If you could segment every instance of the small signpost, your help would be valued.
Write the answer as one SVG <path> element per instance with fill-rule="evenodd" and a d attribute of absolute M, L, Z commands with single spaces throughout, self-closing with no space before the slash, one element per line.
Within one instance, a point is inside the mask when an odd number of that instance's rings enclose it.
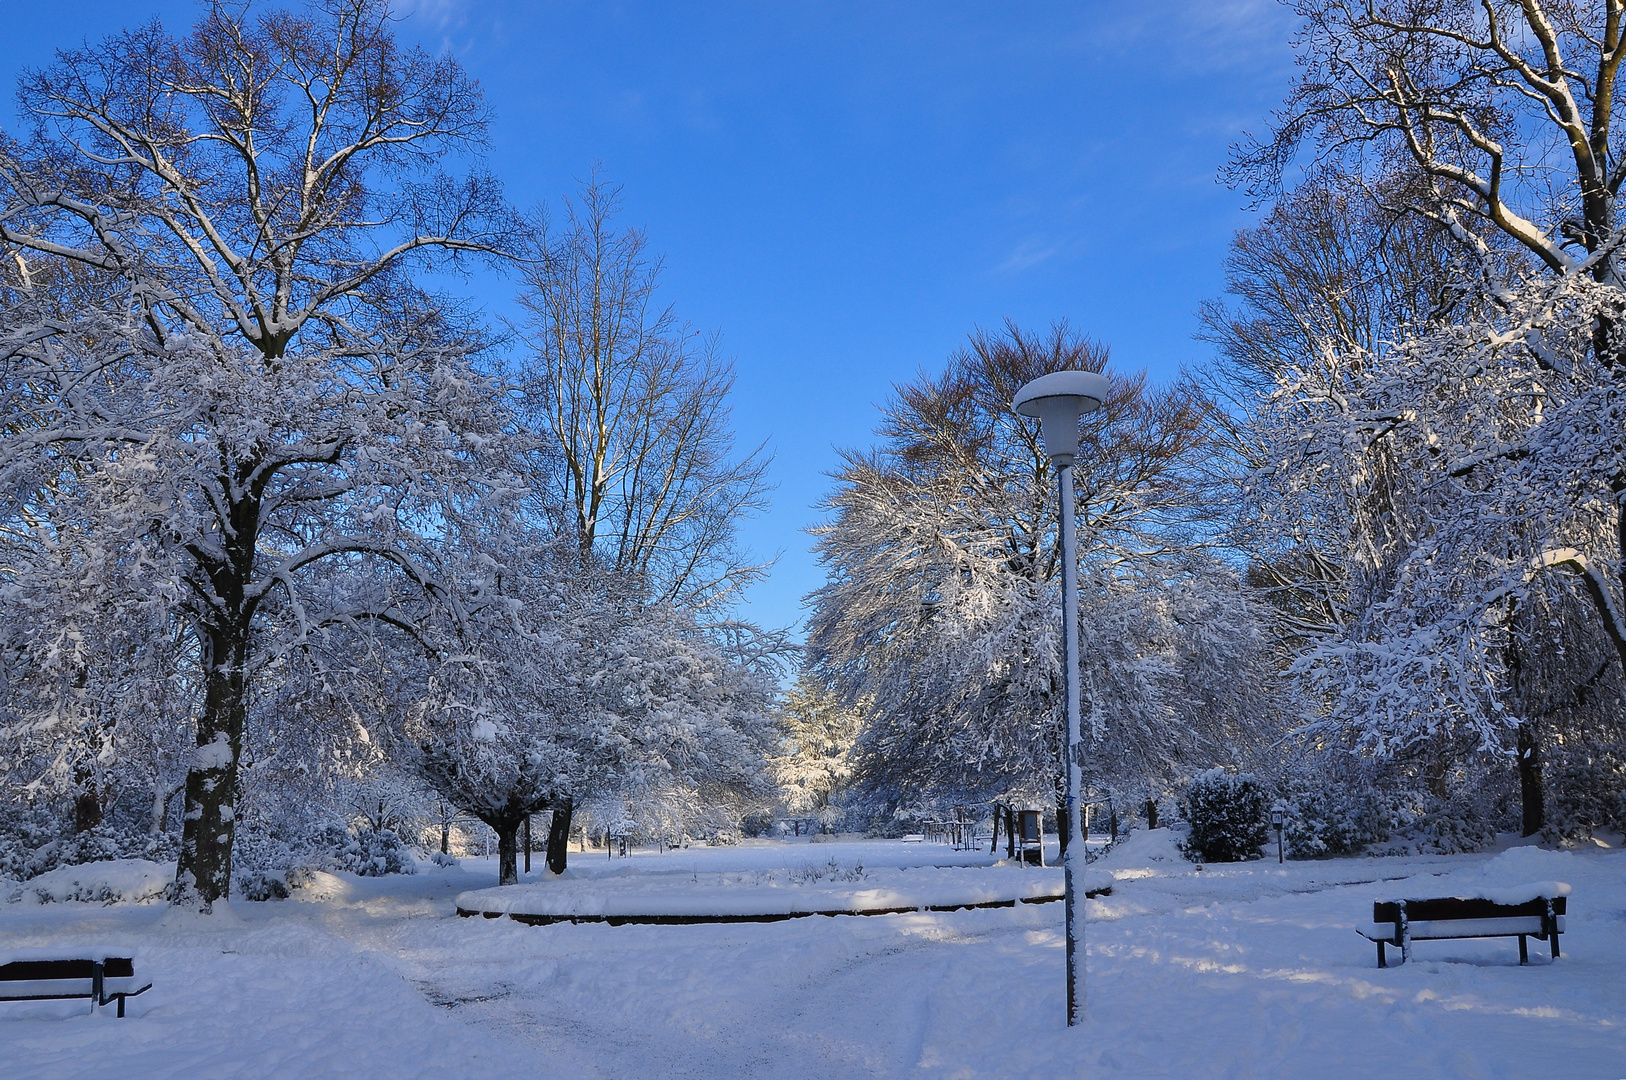
<path fill-rule="evenodd" d="M 1271 824 L 1276 829 L 1278 844 L 1278 861 L 1281 865 L 1284 861 L 1283 852 L 1283 833 L 1285 818 L 1284 811 L 1279 807 L 1272 809 L 1271 818 Z"/>

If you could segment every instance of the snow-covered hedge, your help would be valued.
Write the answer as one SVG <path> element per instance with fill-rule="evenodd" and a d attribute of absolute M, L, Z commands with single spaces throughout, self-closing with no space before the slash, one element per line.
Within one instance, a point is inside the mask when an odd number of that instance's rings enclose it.
<path fill-rule="evenodd" d="M 107 905 L 118 903 L 155 903 L 162 900 L 175 877 L 175 866 L 141 859 L 121 859 L 100 861 L 74 866 L 64 866 L 33 877 L 9 890 L 8 900 L 31 904 L 74 902 L 92 902 Z"/>
<path fill-rule="evenodd" d="M 1192 780 L 1185 793 L 1184 810 L 1191 829 L 1186 845 L 1188 852 L 1205 861 L 1216 862 L 1241 861 L 1258 858 L 1268 837 L 1268 800 L 1263 787 L 1252 774 L 1231 774 L 1219 767 L 1198 775 Z"/>

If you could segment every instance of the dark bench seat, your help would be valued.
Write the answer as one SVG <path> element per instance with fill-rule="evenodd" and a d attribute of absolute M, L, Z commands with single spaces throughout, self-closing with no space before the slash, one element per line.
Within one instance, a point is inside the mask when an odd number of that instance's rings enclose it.
<path fill-rule="evenodd" d="M 151 982 L 139 985 L 131 957 L 102 956 L 74 958 L 21 958 L 0 965 L 0 1001 L 31 1001 L 85 998 L 92 999 L 94 1008 L 117 1001 L 117 1016 L 125 1016 L 125 999 L 137 995 L 151 988 Z"/>
<path fill-rule="evenodd" d="M 1412 941 L 1492 937 L 1518 937 L 1521 964 L 1528 963 L 1527 938 L 1532 937 L 1549 942 L 1553 959 L 1560 955 L 1558 936 L 1565 931 L 1566 895 L 1537 896 L 1521 903 L 1499 903 L 1483 898 L 1452 897 L 1382 901 L 1374 903 L 1372 926 L 1357 931 L 1378 945 L 1378 967 L 1386 967 L 1385 946 L 1391 944 L 1401 949 L 1402 962 L 1410 959 Z"/>

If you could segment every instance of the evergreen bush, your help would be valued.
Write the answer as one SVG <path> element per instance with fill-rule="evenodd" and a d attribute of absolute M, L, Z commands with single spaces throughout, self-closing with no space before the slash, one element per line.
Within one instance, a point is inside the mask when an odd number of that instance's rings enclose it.
<path fill-rule="evenodd" d="M 1598 830 L 1626 833 L 1626 761 L 1609 753 L 1554 756 L 1544 771 L 1546 784 L 1546 839 L 1553 841 L 1591 839 Z"/>
<path fill-rule="evenodd" d="M 390 829 L 375 830 L 365 829 L 352 833 L 342 824 L 332 821 L 320 832 L 315 846 L 323 848 L 333 868 L 366 877 L 375 877 L 390 874 L 412 874 L 416 872 L 416 857 L 409 847 Z"/>
<path fill-rule="evenodd" d="M 1342 777 L 1328 769 L 1284 778 L 1282 789 L 1285 819 L 1283 832 L 1284 846 L 1289 857 L 1306 858 L 1355 854 L 1388 837 L 1389 823 L 1382 799 L 1363 774 Z"/>
<path fill-rule="evenodd" d="M 1219 767 L 1194 777 L 1184 794 L 1184 812 L 1191 829 L 1186 842 L 1187 853 L 1209 862 L 1234 862 L 1259 858 L 1268 837 L 1268 800 L 1263 786 L 1250 774 L 1231 774 Z"/>

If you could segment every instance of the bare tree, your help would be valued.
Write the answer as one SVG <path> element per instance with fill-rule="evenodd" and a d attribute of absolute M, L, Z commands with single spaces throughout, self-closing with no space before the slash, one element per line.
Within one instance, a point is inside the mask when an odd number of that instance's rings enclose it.
<path fill-rule="evenodd" d="M 526 353 L 519 371 L 526 417 L 563 467 L 547 469 L 548 502 L 569 508 L 581 548 L 617 571 L 642 576 L 658 600 L 705 606 L 722 605 L 766 571 L 738 548 L 735 532 L 740 517 L 765 506 L 767 464 L 761 447 L 740 459 L 733 456 L 727 401 L 735 376 L 714 338 L 703 338 L 654 301 L 661 266 L 639 230 L 615 231 L 620 190 L 593 177 L 584 185 L 579 202 L 567 202 L 564 227 L 554 230 L 543 217 L 521 300 L 529 313 Z"/>
<path fill-rule="evenodd" d="M 1388 189 L 1397 204 L 1441 223 L 1464 247 L 1489 259 L 1496 245 L 1490 234 L 1506 236 L 1555 273 L 1583 268 L 1601 282 L 1616 281 L 1616 197 L 1626 173 L 1613 128 L 1626 3 L 1610 0 L 1297 0 L 1304 27 L 1299 39 L 1304 74 L 1276 118 L 1270 137 L 1243 147 L 1229 174 L 1259 194 L 1273 193 L 1303 142 L 1315 142 L 1320 163 L 1375 180 L 1388 170 L 1403 170 L 1413 182 Z"/>
<path fill-rule="evenodd" d="M 8 298 L 0 330 L 5 415 L 25 418 L 7 425 L 0 460 L 10 482 L 0 513 L 41 552 L 77 529 L 43 478 L 72 485 L 77 513 L 94 515 L 98 551 L 114 536 L 141 556 L 117 562 L 137 593 L 180 610 L 192 633 L 201 697 L 189 774 L 176 901 L 205 911 L 228 892 L 245 712 L 259 664 L 317 629 L 367 619 L 400 621 L 400 587 L 440 591 L 423 543 L 434 500 L 477 459 L 476 447 L 500 433 L 487 389 L 468 364 L 474 341 L 407 282 L 408 268 L 431 252 L 445 259 L 500 250 L 509 226 L 497 185 L 477 169 L 457 178 L 438 169 L 445 155 L 479 148 L 487 122 L 479 90 L 452 59 L 397 48 L 383 0 L 327 0 L 298 13 L 213 4 L 185 38 L 151 24 L 70 53 L 23 78 L 19 99 L 35 127 L 27 142 L 0 144 L 0 238 Z M 364 597 L 300 584 L 331 562 L 391 567 L 399 580 Z M 86 308 L 42 295 L 49 280 L 68 282 L 97 301 Z M 93 603 L 76 617 L 106 617 Z"/>

